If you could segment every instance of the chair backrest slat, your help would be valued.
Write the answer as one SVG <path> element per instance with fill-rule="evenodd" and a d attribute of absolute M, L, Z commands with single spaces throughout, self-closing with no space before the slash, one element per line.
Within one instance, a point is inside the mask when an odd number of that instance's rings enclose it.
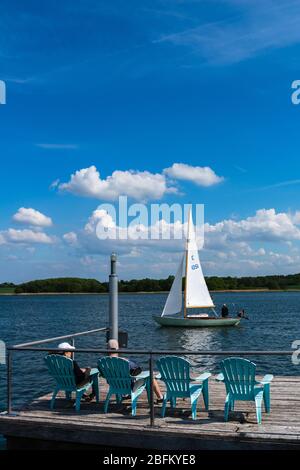
<path fill-rule="evenodd" d="M 186 360 L 180 357 L 174 356 L 166 356 L 168 357 L 163 357 L 157 360 L 157 366 L 159 371 L 161 375 L 161 379 L 165 382 L 168 393 L 169 392 L 172 394 L 178 394 L 182 396 L 189 396 L 190 374 L 190 363 Z"/>
<path fill-rule="evenodd" d="M 76 385 L 73 364 L 73 360 L 64 356 L 55 354 L 49 354 L 44 359 L 47 366 L 50 374 L 55 380 L 58 386 L 62 389 L 76 389 Z"/>
<path fill-rule="evenodd" d="M 232 358 L 228 358 L 224 360 L 220 363 L 220 367 L 222 372 L 224 376 L 224 380 L 227 393 L 231 393 L 236 399 L 253 399 L 254 392 L 256 365 L 252 362 L 248 360 L 243 358 L 234 357 Z"/>
<path fill-rule="evenodd" d="M 98 367 L 101 374 L 106 380 L 109 385 L 116 393 L 123 394 L 131 394 L 132 377 L 130 375 L 130 370 L 129 363 L 126 359 L 122 358 L 114 357 L 102 357 L 98 362 Z"/>

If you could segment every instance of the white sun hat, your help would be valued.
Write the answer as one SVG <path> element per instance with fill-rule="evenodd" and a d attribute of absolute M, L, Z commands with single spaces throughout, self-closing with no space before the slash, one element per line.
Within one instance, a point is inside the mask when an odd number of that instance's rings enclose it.
<path fill-rule="evenodd" d="M 58 345 L 58 349 L 70 351 L 71 350 L 75 350 L 75 347 L 71 345 L 67 342 L 63 342 Z"/>

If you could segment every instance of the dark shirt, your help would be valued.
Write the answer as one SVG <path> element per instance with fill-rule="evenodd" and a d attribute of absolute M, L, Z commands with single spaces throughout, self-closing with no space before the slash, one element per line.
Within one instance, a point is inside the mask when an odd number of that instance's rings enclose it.
<path fill-rule="evenodd" d="M 142 370 L 140 366 L 134 361 L 130 359 L 128 360 L 130 369 L 130 374 L 134 376 L 134 375 L 138 375 Z"/>
<path fill-rule="evenodd" d="M 221 312 L 222 317 L 227 317 L 229 313 L 228 307 L 227 306 L 223 306 Z"/>
<path fill-rule="evenodd" d="M 85 374 L 81 369 L 76 361 L 73 361 L 73 366 L 75 378 L 76 386 L 85 380 Z"/>

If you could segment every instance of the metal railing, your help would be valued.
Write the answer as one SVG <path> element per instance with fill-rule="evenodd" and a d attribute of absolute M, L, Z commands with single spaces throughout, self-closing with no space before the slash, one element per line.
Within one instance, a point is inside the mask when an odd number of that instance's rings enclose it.
<path fill-rule="evenodd" d="M 55 341 L 60 341 L 66 339 L 71 339 L 71 345 L 75 348 L 75 338 L 96 333 L 103 332 L 107 332 L 109 328 L 104 327 L 95 329 L 79 332 L 66 335 L 48 338 L 41 340 L 34 341 L 25 343 L 21 343 L 13 346 L 6 346 L 7 358 L 7 413 L 12 415 L 12 355 L 13 351 L 49 351 L 49 348 L 46 349 L 42 348 L 38 348 L 32 347 L 42 344 L 51 343 Z M 58 348 L 50 348 L 54 351 L 61 352 Z M 74 350 L 73 353 L 73 359 L 74 357 Z"/>
<path fill-rule="evenodd" d="M 103 328 L 94 329 L 62 336 L 54 337 L 36 341 L 30 342 L 25 343 L 16 345 L 6 349 L 17 349 L 24 348 L 37 345 L 39 344 L 43 344 L 61 340 L 71 338 L 74 343 L 74 338 L 77 337 L 91 334 L 99 332 L 104 332 L 108 331 L 108 328 L 103 327 Z"/>
<path fill-rule="evenodd" d="M 154 399 L 153 394 L 154 366 L 154 356 L 178 355 L 183 356 L 292 356 L 292 350 L 277 350 L 265 351 L 257 350 L 243 351 L 237 350 L 217 351 L 201 350 L 197 351 L 173 350 L 153 350 L 119 349 L 117 354 L 132 355 L 149 356 L 148 365 L 149 363 L 150 388 L 149 392 L 150 404 L 150 426 L 155 427 Z M 22 351 L 49 352 L 49 348 L 41 347 L 34 347 L 40 344 L 43 344 L 64 339 L 72 338 L 72 347 L 75 343 L 74 338 L 81 336 L 103 331 L 107 331 L 107 328 L 100 328 L 98 329 L 46 339 L 7 347 L 7 414 L 12 414 L 12 352 Z M 116 353 L 116 350 L 93 348 L 76 348 L 76 353 L 84 353 L 101 354 Z M 61 352 L 61 349 L 55 348 L 51 348 L 51 352 Z"/>

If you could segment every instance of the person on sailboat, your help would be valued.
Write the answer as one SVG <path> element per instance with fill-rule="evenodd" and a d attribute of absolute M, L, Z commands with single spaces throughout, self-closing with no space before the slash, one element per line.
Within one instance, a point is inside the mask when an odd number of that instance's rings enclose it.
<path fill-rule="evenodd" d="M 242 309 L 238 312 L 238 315 L 236 315 L 240 318 L 244 318 L 248 320 L 250 319 L 245 315 L 245 311 L 246 310 Z"/>
<path fill-rule="evenodd" d="M 122 357 L 122 359 L 128 360 L 130 369 L 130 373 L 132 376 L 136 376 L 142 372 L 142 368 L 134 361 L 128 358 Z M 163 401 L 163 395 L 161 391 L 158 383 L 156 379 L 153 379 L 153 390 L 154 392 L 157 397 L 157 403 L 162 403 Z M 114 339 L 110 339 L 107 344 L 107 349 L 112 350 L 116 350 L 116 352 L 119 348 L 119 344 L 118 341 Z M 109 355 L 112 357 L 118 357 L 118 352 L 114 353 L 110 352 Z M 126 398 L 131 398 L 129 397 L 123 397 Z"/>
<path fill-rule="evenodd" d="M 221 311 L 221 316 L 224 318 L 228 317 L 229 313 L 229 310 L 226 304 L 223 304 Z"/>

